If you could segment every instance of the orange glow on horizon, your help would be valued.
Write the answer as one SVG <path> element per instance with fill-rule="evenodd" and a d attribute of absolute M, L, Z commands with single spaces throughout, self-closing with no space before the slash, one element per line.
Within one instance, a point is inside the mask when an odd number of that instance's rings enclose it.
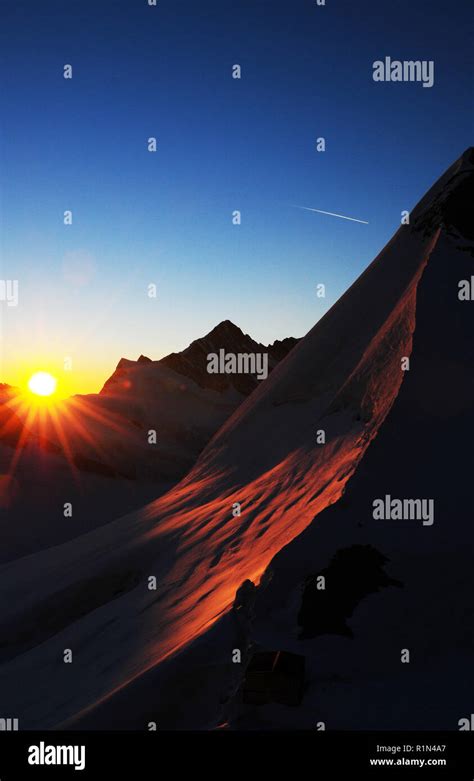
<path fill-rule="evenodd" d="M 13 479 L 25 449 L 31 443 L 45 455 L 49 452 L 64 457 L 74 478 L 80 483 L 80 475 L 76 462 L 76 455 L 81 453 L 85 446 L 91 457 L 107 463 L 109 455 L 103 441 L 110 435 L 125 439 L 131 434 L 125 420 L 104 409 L 97 408 L 85 397 L 77 396 L 63 397 L 56 390 L 57 379 L 47 372 L 36 372 L 23 385 L 24 391 L 13 387 L 3 405 L 3 413 L 0 417 L 0 440 L 3 436 L 9 440 L 13 450 L 9 466 L 2 477 L 9 481 Z M 0 501 L 2 497 L 2 487 L 0 483 Z"/>
<path fill-rule="evenodd" d="M 64 368 L 64 359 L 44 353 L 39 353 L 32 356 L 25 356 L 23 361 L 4 369 L 0 378 L 0 382 L 9 385 L 17 394 L 22 393 L 31 401 L 41 402 L 41 396 L 33 393 L 29 386 L 32 375 L 41 372 L 50 374 L 58 381 L 53 396 L 43 398 L 58 401 L 78 395 L 96 394 L 100 392 L 104 384 L 114 372 L 118 361 L 112 358 L 109 363 L 99 367 L 92 361 L 84 365 L 78 362 L 74 366 L 74 370 Z"/>

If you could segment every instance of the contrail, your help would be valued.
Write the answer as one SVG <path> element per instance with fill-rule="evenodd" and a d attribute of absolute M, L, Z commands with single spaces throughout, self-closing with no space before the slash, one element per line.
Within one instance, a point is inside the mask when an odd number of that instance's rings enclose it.
<path fill-rule="evenodd" d="M 343 219 L 353 221 L 364 224 L 369 224 L 369 222 L 354 218 L 338 214 L 312 208 L 301 206 L 295 206 L 295 208 L 298 208 L 327 215 L 332 216 L 338 217 Z"/>

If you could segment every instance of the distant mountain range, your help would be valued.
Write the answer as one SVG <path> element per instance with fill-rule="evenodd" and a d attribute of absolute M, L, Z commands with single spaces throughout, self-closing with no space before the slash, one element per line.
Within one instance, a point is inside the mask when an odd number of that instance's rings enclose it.
<path fill-rule="evenodd" d="M 224 320 L 205 336 L 192 342 L 186 349 L 179 353 L 173 353 L 155 362 L 141 355 L 136 363 L 121 358 L 115 372 L 105 384 L 101 393 L 114 394 L 122 386 L 128 388 L 129 371 L 138 364 L 143 365 L 151 363 L 165 367 L 191 380 L 201 388 L 223 392 L 233 387 L 242 396 L 249 395 L 257 386 L 259 381 L 251 374 L 210 374 L 207 370 L 207 358 L 210 353 L 218 353 L 222 348 L 227 353 L 239 354 L 268 353 L 270 371 L 294 347 L 298 339 L 290 337 L 266 346 L 255 341 L 229 320 Z"/>
<path fill-rule="evenodd" d="M 176 479 L 187 471 L 212 435 L 241 402 L 258 386 L 260 380 L 249 374 L 208 374 L 207 369 L 207 355 L 222 349 L 227 353 L 246 353 L 267 352 L 270 372 L 299 340 L 290 338 L 265 346 L 256 342 L 228 320 L 221 323 L 205 336 L 195 341 L 181 353 L 174 353 L 156 362 L 142 355 L 135 361 L 122 358 L 113 374 L 105 383 L 99 394 L 72 397 L 61 404 L 68 414 L 62 417 L 61 433 L 52 419 L 41 419 L 41 429 L 26 422 L 32 428 L 30 438 L 40 438 L 43 447 L 58 454 L 64 453 L 62 438 L 66 438 L 75 466 L 80 469 L 111 477 Z M 0 429 L 0 442 L 15 444 L 23 427 L 18 415 L 3 408 L 2 417 L 10 420 L 10 425 Z M 0 400 L 9 401 L 15 398 L 15 389 L 0 385 Z M 152 450 L 148 441 L 149 430 L 156 431 L 157 442 Z"/>
<path fill-rule="evenodd" d="M 228 320 L 219 324 L 207 335 L 195 341 L 181 353 L 174 353 L 155 362 L 142 355 L 136 362 L 122 358 L 99 394 L 72 398 L 71 402 L 75 413 L 83 417 L 89 431 L 104 453 L 97 469 L 106 468 L 110 473 L 140 479 L 177 479 L 185 474 L 214 433 L 261 381 L 249 374 L 208 374 L 207 369 L 207 356 L 222 349 L 227 353 L 243 353 L 268 352 L 270 372 L 299 340 L 288 338 L 267 347 L 256 342 Z M 93 470 L 97 459 L 88 442 L 79 439 L 72 433 L 74 459 Z M 156 431 L 156 443 L 151 447 L 147 437 L 150 431 Z"/>

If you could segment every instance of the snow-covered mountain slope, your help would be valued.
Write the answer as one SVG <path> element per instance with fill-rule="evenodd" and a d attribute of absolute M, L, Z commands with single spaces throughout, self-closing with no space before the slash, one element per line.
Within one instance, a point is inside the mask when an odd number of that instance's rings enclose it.
<path fill-rule="evenodd" d="M 302 707 L 295 711 L 267 706 L 256 712 L 236 705 L 229 710 L 235 727 L 307 727 L 324 720 L 328 729 L 458 729 L 458 721 L 472 711 L 474 636 L 472 545 L 474 505 L 470 476 L 472 469 L 471 441 L 474 431 L 474 324 L 473 301 L 459 301 L 459 281 L 473 279 L 474 152 L 470 149 L 423 200 L 413 214 L 414 232 L 428 235 L 442 228 L 417 291 L 416 321 L 410 365 L 389 415 L 346 489 L 343 499 L 317 516 L 311 525 L 270 563 L 263 586 L 254 593 L 253 618 L 247 641 L 304 654 L 309 665 L 308 687 Z M 311 639 L 301 639 L 301 605 L 305 582 L 328 568 L 341 551 L 358 551 L 360 546 L 371 546 L 385 558 L 384 571 L 400 587 L 376 588 L 346 616 L 347 634 L 326 631 Z M 388 495 L 394 498 L 425 498 L 433 500 L 433 525 L 417 520 L 373 519 L 373 502 Z M 347 566 L 343 582 L 344 592 L 353 592 L 364 578 L 363 561 L 360 570 Z M 410 650 L 410 663 L 401 663 L 402 649 Z M 338 594 L 334 594 L 334 619 L 341 619 L 337 604 Z M 331 600 L 331 582 L 326 585 Z M 313 610 L 317 621 L 318 603 Z"/>
<path fill-rule="evenodd" d="M 323 720 L 328 729 L 458 729 L 458 720 L 472 712 L 474 637 L 474 575 L 472 560 L 474 502 L 471 484 L 472 461 L 471 442 L 474 429 L 474 324 L 472 302 L 460 302 L 457 296 L 459 279 L 470 279 L 474 269 L 473 256 L 456 248 L 446 234 L 440 236 L 418 287 L 415 330 L 410 366 L 391 411 L 348 486 L 342 500 L 318 515 L 306 530 L 274 558 L 266 574 L 265 586 L 257 590 L 248 641 L 267 647 L 283 648 L 307 656 L 308 688 L 301 707 L 289 714 L 288 709 L 266 706 L 256 715 L 250 708 L 230 708 L 234 727 L 310 727 Z M 357 552 L 357 546 L 370 546 L 385 558 L 384 572 L 400 587 L 375 587 L 345 618 L 349 633 L 323 632 L 314 638 L 300 639 L 302 627 L 297 624 L 305 582 L 327 569 L 341 551 Z M 373 519 L 373 501 L 386 497 L 433 500 L 433 525 L 414 519 Z M 367 574 L 363 556 L 357 568 L 347 566 L 343 574 L 343 593 L 353 593 Z M 344 618 L 339 607 L 337 587 L 328 576 L 326 588 L 329 601 L 334 597 L 334 621 Z M 410 650 L 410 663 L 400 661 L 403 648 Z M 317 622 L 318 601 L 312 609 Z"/>
<path fill-rule="evenodd" d="M 155 502 L 80 539 L 2 568 L 0 685 L 5 710 L 19 715 L 24 727 L 51 727 L 80 718 L 84 724 L 98 707 L 111 717 L 125 692 L 133 692 L 144 674 L 213 629 L 217 655 L 226 632 L 218 632 L 240 586 L 247 579 L 257 582 L 277 553 L 287 546 L 288 553 L 318 525 L 319 520 L 344 511 L 339 500 L 349 479 L 349 488 L 369 458 L 385 480 L 361 489 L 360 515 L 345 514 L 343 522 L 324 523 L 327 535 L 317 543 L 326 554 L 355 539 L 372 539 L 381 544 L 382 527 L 372 533 L 367 515 L 372 499 L 385 494 L 434 497 L 444 478 L 452 490 L 458 473 L 464 477 L 459 424 L 472 426 L 466 392 L 472 379 L 470 304 L 457 299 L 457 283 L 473 264 L 468 244 L 455 222 L 446 223 L 447 203 L 469 179 L 473 152 L 468 152 L 445 174 L 413 213 L 412 226 L 402 226 L 388 245 L 350 289 L 237 410 L 212 439 L 185 480 Z M 285 589 L 297 589 L 314 568 L 328 565 L 327 558 L 307 545 L 283 567 L 279 598 L 285 608 Z M 424 470 L 423 459 L 435 460 L 437 438 L 431 431 L 430 452 L 425 454 L 424 437 L 437 418 L 439 406 L 445 408 L 450 457 L 434 471 Z M 447 535 L 445 524 L 453 505 L 443 515 L 441 498 L 440 526 L 415 528 L 415 550 L 422 550 L 431 532 L 431 560 L 441 562 Z M 296 640 L 270 623 L 268 603 L 255 627 L 265 641 L 273 632 L 289 646 Z M 389 573 L 400 580 L 412 572 L 401 530 L 395 531 L 393 549 L 405 550 L 403 572 Z M 206 691 L 195 694 L 183 698 L 182 709 L 190 708 L 189 698 L 206 700 Z M 73 665 L 62 663 L 63 649 L 73 650 Z M 393 447 L 403 422 L 406 438 Z M 147 713 L 154 697 L 152 691 L 142 706 Z M 376 458 L 377 435 L 386 445 Z M 454 428 L 449 428 L 450 410 L 457 410 Z M 156 577 L 158 590 L 149 590 L 149 577 Z M 451 349 L 455 359 L 450 361 L 448 345 L 454 340 L 460 343 Z M 349 534 L 347 528 L 362 528 L 365 535 Z M 398 599 L 404 589 L 386 589 Z M 401 370 L 407 357 L 411 360 L 409 372 Z M 464 488 L 460 491 L 463 501 L 469 499 Z M 399 646 L 391 649 L 399 661 Z M 437 371 L 436 354 L 443 356 Z"/>

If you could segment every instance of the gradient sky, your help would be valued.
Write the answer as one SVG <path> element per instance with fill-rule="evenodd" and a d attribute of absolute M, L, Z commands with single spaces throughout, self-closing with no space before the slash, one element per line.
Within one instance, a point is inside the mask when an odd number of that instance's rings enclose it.
<path fill-rule="evenodd" d="M 0 279 L 19 279 L 20 306 L 9 308 L 0 301 L 0 381 L 23 385 L 34 369 L 47 369 L 58 376 L 62 393 L 98 391 L 121 357 L 137 358 L 141 352 L 154 359 L 184 347 L 227 317 L 261 342 L 305 334 L 377 254 L 400 224 L 400 210 L 411 208 L 436 178 L 472 143 L 472 5 L 471 1 L 409 0 L 394 2 L 327 0 L 324 8 L 309 0 L 158 0 L 158 7 L 149 7 L 146 0 L 3 0 L 1 7 L 1 246 Z M 416 83 L 380 84 L 372 81 L 372 62 L 384 58 L 435 60 L 435 84 L 430 90 Z M 369 220 L 369 226 L 297 209 L 293 203 Z M 146 143 L 150 135 L 158 138 L 158 152 L 149 154 Z M 328 151 L 315 152 L 315 140 L 324 135 Z M 242 211 L 242 226 L 233 226 L 231 216 L 234 209 Z M 230 78 L 233 64 L 242 65 L 242 80 Z M 73 226 L 63 226 L 64 210 L 73 210 Z M 73 80 L 62 78 L 65 63 L 73 64 Z M 327 299 L 316 297 L 316 284 L 326 284 Z M 146 296 L 149 282 L 157 284 L 157 299 Z M 73 359 L 73 372 L 62 372 L 66 355 Z"/>

